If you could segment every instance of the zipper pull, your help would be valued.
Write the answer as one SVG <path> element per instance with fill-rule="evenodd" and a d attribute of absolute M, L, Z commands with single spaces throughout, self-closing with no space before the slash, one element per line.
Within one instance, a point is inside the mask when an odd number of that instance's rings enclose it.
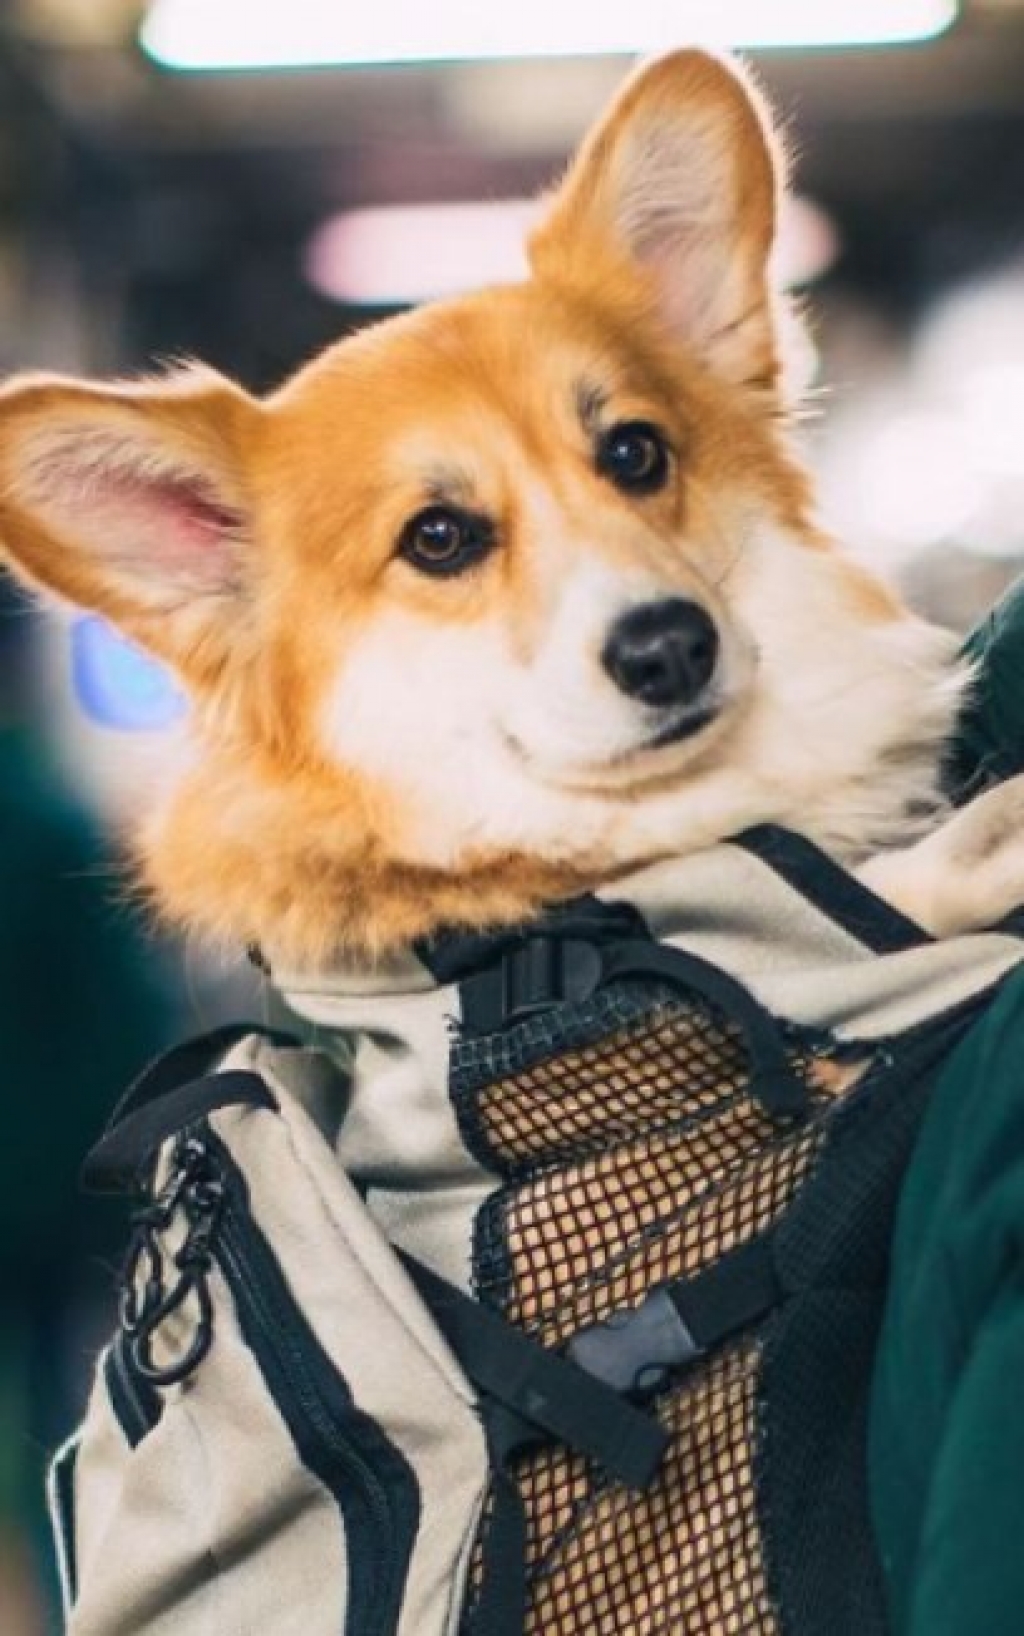
<path fill-rule="evenodd" d="M 132 1214 L 133 1233 L 121 1282 L 119 1309 L 120 1327 L 128 1338 L 134 1336 L 162 1302 L 165 1282 L 165 1262 L 159 1235 L 170 1226 L 189 1177 L 189 1168 L 181 1161 L 181 1144 L 179 1144 L 163 1187 L 149 1202 Z"/>
<path fill-rule="evenodd" d="M 175 1150 L 168 1178 L 156 1199 L 137 1218 L 138 1241 L 122 1294 L 121 1320 L 134 1366 L 151 1385 L 165 1387 L 182 1382 L 200 1365 L 212 1342 L 213 1313 L 208 1281 L 224 1199 L 224 1187 L 211 1152 L 195 1131 L 184 1133 Z M 196 1307 L 195 1324 L 188 1342 L 169 1361 L 157 1363 L 154 1353 L 155 1338 L 163 1325 L 190 1302 Z M 165 1235 L 183 1214 L 185 1237 L 176 1251 L 168 1255 Z M 139 1286 L 143 1261 L 146 1269 L 140 1295 Z"/>

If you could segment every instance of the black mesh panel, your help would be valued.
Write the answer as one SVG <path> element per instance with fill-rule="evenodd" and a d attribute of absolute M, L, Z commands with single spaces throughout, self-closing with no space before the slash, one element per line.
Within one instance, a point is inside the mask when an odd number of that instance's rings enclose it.
<path fill-rule="evenodd" d="M 587 1044 L 572 1026 L 561 1043 L 549 1018 L 542 1037 L 502 1044 L 504 1074 L 484 1080 L 480 1041 L 463 1069 L 459 1101 L 477 1150 L 505 1181 L 478 1218 L 475 1267 L 478 1295 L 548 1345 L 562 1344 L 583 1327 L 639 1303 L 654 1285 L 692 1275 L 777 1222 L 816 1159 L 838 1089 L 858 1076 L 816 1056 L 807 1041 L 791 1035 L 791 1060 L 810 1090 L 810 1118 L 795 1126 L 775 1126 L 748 1094 L 746 1057 L 735 1026 L 702 1001 L 687 1003 L 651 996 L 647 1006 L 615 1009 L 615 1026 Z M 767 1585 L 755 1487 L 760 1336 L 751 1334 L 693 1367 L 651 1406 L 673 1433 L 669 1453 L 651 1489 L 635 1494 L 565 1448 L 547 1447 L 521 1455 L 514 1469 L 527 1521 L 528 1636 L 775 1636 L 781 1629 Z M 486 1521 L 470 1582 L 478 1585 L 486 1564 Z M 481 1636 L 472 1621 L 472 1595 L 465 1629 Z"/>

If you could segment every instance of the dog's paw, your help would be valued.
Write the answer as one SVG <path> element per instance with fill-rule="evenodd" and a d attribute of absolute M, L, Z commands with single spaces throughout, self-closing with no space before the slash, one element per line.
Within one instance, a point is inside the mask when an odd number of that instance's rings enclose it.
<path fill-rule="evenodd" d="M 942 938 L 994 925 L 1024 901 L 1024 775 L 990 789 L 948 819 L 939 829 L 908 848 L 875 856 L 856 872 L 867 886 L 933 934 Z"/>

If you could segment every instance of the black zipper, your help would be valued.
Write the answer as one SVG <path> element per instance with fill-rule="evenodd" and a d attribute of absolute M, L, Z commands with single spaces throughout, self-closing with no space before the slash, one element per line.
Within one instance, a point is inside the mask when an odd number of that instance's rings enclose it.
<path fill-rule="evenodd" d="M 129 1343 L 123 1331 L 118 1331 L 104 1357 L 103 1370 L 106 1387 L 112 1410 L 125 1438 L 131 1447 L 135 1448 L 157 1424 L 162 1414 L 163 1401 L 158 1391 L 138 1375 L 132 1364 Z"/>
<path fill-rule="evenodd" d="M 177 1137 L 160 1193 L 135 1214 L 136 1229 L 123 1287 L 120 1332 L 108 1351 L 104 1367 L 112 1408 L 133 1448 L 154 1427 L 163 1406 L 162 1390 L 186 1382 L 201 1365 L 214 1341 L 214 1308 L 209 1286 L 210 1270 L 216 1264 L 228 1285 L 244 1341 L 291 1436 L 301 1463 L 329 1489 L 341 1513 L 347 1546 L 348 1587 L 344 1636 L 395 1636 L 420 1514 L 420 1489 L 413 1468 L 379 1425 L 355 1405 L 351 1392 L 298 1307 L 271 1247 L 251 1215 L 246 1179 L 223 1142 L 204 1120 L 191 1122 Z M 166 1319 L 187 1312 L 195 1317 L 189 1333 L 168 1361 L 155 1345 Z M 177 1250 L 167 1249 L 168 1231 L 178 1221 L 184 1228 Z"/>
<path fill-rule="evenodd" d="M 245 1180 L 226 1147 L 212 1131 L 192 1129 L 191 1141 L 200 1141 L 225 1192 L 212 1252 L 232 1294 L 242 1332 L 294 1442 L 301 1460 L 330 1489 L 345 1522 L 349 1585 L 344 1636 L 392 1636 L 397 1629 L 407 1573 L 420 1518 L 420 1491 L 414 1470 L 376 1422 L 357 1407 L 348 1388 L 298 1308 L 274 1254 L 251 1216 Z"/>

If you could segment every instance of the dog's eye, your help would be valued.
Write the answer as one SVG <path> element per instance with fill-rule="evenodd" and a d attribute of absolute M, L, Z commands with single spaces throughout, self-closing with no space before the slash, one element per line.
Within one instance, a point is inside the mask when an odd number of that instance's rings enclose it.
<path fill-rule="evenodd" d="M 493 545 L 493 530 L 485 518 L 442 506 L 432 506 L 414 515 L 405 525 L 399 538 L 399 555 L 422 572 L 437 575 L 455 575 L 479 560 Z"/>
<path fill-rule="evenodd" d="M 669 475 L 669 452 L 664 438 L 656 427 L 643 421 L 617 423 L 602 435 L 597 450 L 597 469 L 625 493 L 650 494 L 663 487 Z"/>

